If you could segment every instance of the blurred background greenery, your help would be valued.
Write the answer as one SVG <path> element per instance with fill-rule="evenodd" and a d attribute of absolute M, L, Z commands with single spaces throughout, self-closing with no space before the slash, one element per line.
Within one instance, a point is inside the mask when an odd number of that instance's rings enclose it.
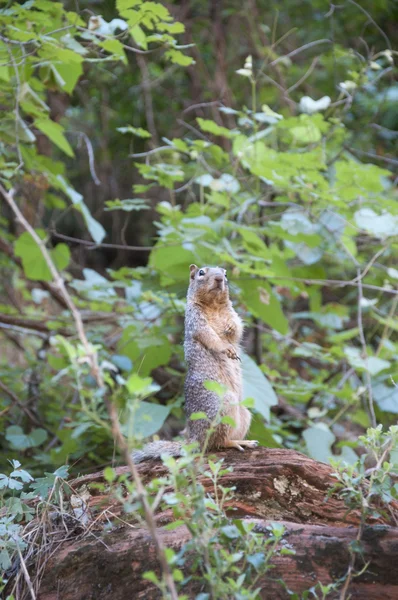
<path fill-rule="evenodd" d="M 244 363 L 246 395 L 254 398 L 255 416 L 252 435 L 265 445 L 295 447 L 323 461 L 340 454 L 349 461 L 354 460 L 358 434 L 371 424 L 392 425 L 398 412 L 397 368 L 398 220 L 396 187 L 398 119 L 398 90 L 394 43 L 398 3 L 345 0 L 338 4 L 321 1 L 191 1 L 160 3 L 106 0 L 54 2 L 0 2 L 0 135 L 1 184 L 10 189 L 28 222 L 45 237 L 84 320 L 89 339 L 98 349 L 101 366 L 119 406 L 124 430 L 138 441 L 150 435 L 172 436 L 183 427 L 183 379 L 182 328 L 189 262 L 224 265 L 228 269 L 234 303 L 247 325 Z M 70 315 L 54 290 L 40 252 L 4 201 L 1 206 L 0 275 L 0 430 L 1 468 L 17 453 L 35 474 L 70 462 L 78 473 L 112 461 L 113 442 L 102 397 L 90 376 Z"/>

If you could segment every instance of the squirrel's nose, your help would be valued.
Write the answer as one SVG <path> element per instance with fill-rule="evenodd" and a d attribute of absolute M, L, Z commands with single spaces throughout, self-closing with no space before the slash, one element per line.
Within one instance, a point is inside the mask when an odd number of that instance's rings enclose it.
<path fill-rule="evenodd" d="M 224 280 L 224 278 L 220 275 L 216 275 L 218 276 L 214 276 L 216 277 L 214 278 L 216 282 L 223 282 Z"/>

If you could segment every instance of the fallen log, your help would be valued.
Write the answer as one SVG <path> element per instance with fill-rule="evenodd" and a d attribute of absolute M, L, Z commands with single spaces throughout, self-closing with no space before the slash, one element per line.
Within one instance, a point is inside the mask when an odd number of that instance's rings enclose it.
<path fill-rule="evenodd" d="M 285 527 L 284 541 L 295 551 L 294 555 L 274 554 L 272 571 L 258 583 L 262 588 L 261 597 L 267 600 L 283 600 L 290 596 L 279 580 L 283 579 L 287 588 L 299 594 L 320 582 L 325 585 L 345 577 L 351 561 L 350 544 L 356 540 L 361 516 L 355 511 L 348 513 L 343 500 L 334 494 L 327 499 L 327 494 L 334 482 L 331 468 L 294 451 L 260 448 L 243 454 L 232 451 L 217 454 L 217 458 L 223 457 L 225 466 L 233 466 L 233 471 L 222 476 L 220 483 L 226 487 L 235 486 L 235 497 L 229 504 L 234 516 L 255 521 L 257 531 L 265 536 L 269 535 L 268 527 L 271 522 L 280 521 Z M 121 512 L 120 503 L 95 485 L 103 481 L 102 472 L 75 479 L 70 486 L 75 490 L 89 488 L 91 496 L 88 503 L 97 528 L 89 528 L 89 532 L 61 542 L 46 563 L 38 594 L 38 600 L 136 599 L 156 599 L 162 596 L 151 582 L 142 579 L 142 573 L 150 569 L 159 572 L 155 550 L 149 533 L 139 525 L 126 524 L 106 534 L 101 528 L 104 520 L 109 519 L 108 508 L 116 518 Z M 398 596 L 398 528 L 394 526 L 394 517 L 390 515 L 371 519 L 364 529 L 361 537 L 363 554 L 357 556 L 353 569 L 360 571 L 367 562 L 368 567 L 362 574 L 351 579 L 347 592 L 353 600 L 396 600 Z M 164 544 L 178 550 L 190 537 L 185 525 L 169 532 L 162 527 L 173 519 L 171 509 L 156 514 L 159 534 Z M 156 461 L 140 465 L 139 470 L 144 483 L 165 473 L 165 467 Z M 201 591 L 194 582 L 186 593 L 193 598 Z M 212 491 L 212 483 L 204 477 L 202 482 L 208 492 Z M 119 475 L 128 472 L 126 466 L 115 469 Z M 337 592 L 327 598 L 339 597 Z M 392 508 L 398 514 L 397 505 Z"/>

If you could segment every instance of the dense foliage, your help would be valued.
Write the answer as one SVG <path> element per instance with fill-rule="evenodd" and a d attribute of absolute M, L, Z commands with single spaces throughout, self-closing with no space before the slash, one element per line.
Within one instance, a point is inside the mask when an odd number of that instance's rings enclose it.
<path fill-rule="evenodd" d="M 182 325 L 189 264 L 218 264 L 227 267 L 232 298 L 247 327 L 243 360 L 246 398 L 251 398 L 255 416 L 250 437 L 267 446 L 297 448 L 320 460 L 341 457 L 352 465 L 362 449 L 357 437 L 369 427 L 394 425 L 398 413 L 396 308 L 398 303 L 398 217 L 395 179 L 398 116 L 395 53 L 390 42 L 395 3 L 347 0 L 339 6 L 322 1 L 276 3 L 263 1 L 158 3 L 135 0 L 92 2 L 60 2 L 32 0 L 0 3 L 0 182 L 2 186 L 0 280 L 0 469 L 9 476 L 11 470 L 23 482 L 68 465 L 74 474 L 112 463 L 114 444 L 103 388 L 99 388 L 75 322 L 40 247 L 16 216 L 7 197 L 15 200 L 24 218 L 44 243 L 81 316 L 92 353 L 97 354 L 100 373 L 118 410 L 122 429 L 131 446 L 156 433 L 169 437 L 183 428 L 183 378 Z"/>

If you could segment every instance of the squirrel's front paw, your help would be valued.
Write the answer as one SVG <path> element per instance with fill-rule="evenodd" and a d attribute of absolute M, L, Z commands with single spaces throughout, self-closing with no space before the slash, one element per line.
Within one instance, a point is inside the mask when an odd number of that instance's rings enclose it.
<path fill-rule="evenodd" d="M 232 335 L 236 332 L 236 328 L 234 324 L 232 323 L 226 326 L 224 330 L 224 334 L 227 336 L 231 336 Z"/>
<path fill-rule="evenodd" d="M 234 346 L 230 345 L 224 351 L 225 354 L 230 358 L 234 360 L 240 360 L 240 358 L 235 349 Z"/>

